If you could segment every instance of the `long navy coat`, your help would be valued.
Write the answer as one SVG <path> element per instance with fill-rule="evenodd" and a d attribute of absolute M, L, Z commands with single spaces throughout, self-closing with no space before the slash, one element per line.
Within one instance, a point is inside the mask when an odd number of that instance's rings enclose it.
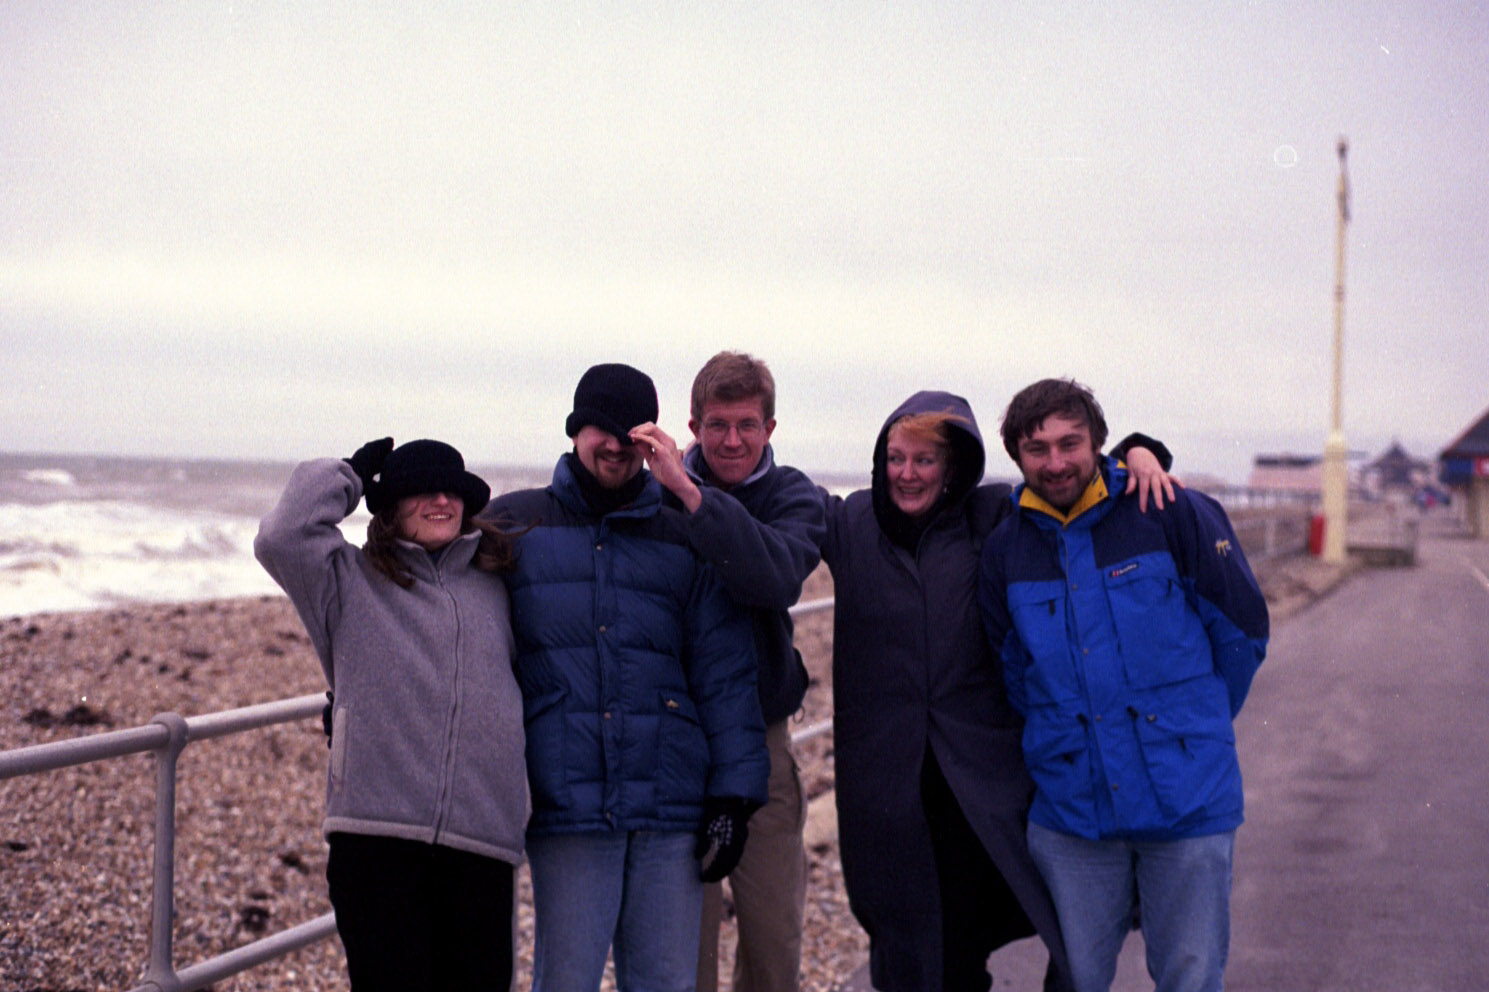
<path fill-rule="evenodd" d="M 1025 845 L 1025 820 L 1034 789 L 1022 756 L 1020 718 L 1009 705 L 997 661 L 990 651 L 976 604 L 976 581 L 982 538 L 1012 509 L 1006 484 L 978 486 L 986 462 L 983 443 L 967 401 L 946 392 L 920 392 L 911 397 L 887 419 L 874 447 L 872 489 L 827 499 L 828 532 L 822 553 L 836 582 L 833 674 L 836 780 L 841 856 L 851 908 L 871 937 L 871 978 L 880 990 L 942 988 L 942 925 L 935 859 L 921 795 L 921 775 L 927 748 L 931 749 L 963 813 L 1028 916 L 1009 920 L 1004 942 L 1039 932 L 1062 978 L 1069 972 L 1052 902 Z M 964 428 L 953 427 L 953 483 L 913 554 L 889 541 L 880 522 L 887 500 L 885 454 L 889 424 L 907 413 L 948 410 L 966 419 Z"/>

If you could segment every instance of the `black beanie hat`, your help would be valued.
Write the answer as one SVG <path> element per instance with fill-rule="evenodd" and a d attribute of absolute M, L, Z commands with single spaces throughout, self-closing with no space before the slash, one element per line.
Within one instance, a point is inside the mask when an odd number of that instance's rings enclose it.
<path fill-rule="evenodd" d="M 490 487 L 477 476 L 465 471 L 463 458 L 456 448 L 439 441 L 423 439 L 408 442 L 395 448 L 386 458 L 378 478 L 366 492 L 365 497 L 369 511 L 376 514 L 395 506 L 402 498 L 429 493 L 444 492 L 459 496 L 463 502 L 463 515 L 471 516 L 482 510 L 490 499 Z"/>
<path fill-rule="evenodd" d="M 624 444 L 630 444 L 629 431 L 639 424 L 656 421 L 658 414 L 658 402 L 654 383 L 649 376 L 626 364 L 610 363 L 592 366 L 583 374 L 575 391 L 573 411 L 568 415 L 565 426 L 566 436 L 574 438 L 584 426 L 594 426 L 611 434 Z"/>

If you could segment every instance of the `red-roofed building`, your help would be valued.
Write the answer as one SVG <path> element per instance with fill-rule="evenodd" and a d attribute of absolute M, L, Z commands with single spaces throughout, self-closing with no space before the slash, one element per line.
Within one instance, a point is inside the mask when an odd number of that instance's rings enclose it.
<path fill-rule="evenodd" d="M 1247 488 L 1277 492 L 1318 495 L 1322 488 L 1322 459 L 1317 455 L 1281 454 L 1263 454 L 1254 456 L 1252 469 L 1247 482 Z"/>

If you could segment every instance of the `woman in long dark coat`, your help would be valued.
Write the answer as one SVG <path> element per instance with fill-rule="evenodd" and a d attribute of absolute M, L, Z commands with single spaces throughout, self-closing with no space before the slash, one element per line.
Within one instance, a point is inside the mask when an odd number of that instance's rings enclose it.
<path fill-rule="evenodd" d="M 1069 988 L 1068 966 L 1052 903 L 1025 845 L 1025 819 L 1033 791 L 1022 757 L 1020 720 L 1007 701 L 1000 670 L 988 647 L 974 597 L 981 540 L 1011 509 L 1007 484 L 981 485 L 986 453 L 969 403 L 945 392 L 919 392 L 890 414 L 874 445 L 872 487 L 841 498 L 827 496 L 828 534 L 822 552 L 835 581 L 833 678 L 836 780 L 841 859 L 851 908 L 871 939 L 871 981 L 885 992 L 939 990 L 986 992 L 992 982 L 985 965 L 993 949 L 1037 932 L 1051 953 L 1046 988 Z M 1147 452 L 1136 455 L 1142 474 L 1163 473 Z"/>

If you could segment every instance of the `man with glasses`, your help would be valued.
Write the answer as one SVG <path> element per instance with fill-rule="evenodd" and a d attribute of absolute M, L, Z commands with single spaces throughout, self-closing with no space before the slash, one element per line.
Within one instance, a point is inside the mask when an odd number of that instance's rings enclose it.
<path fill-rule="evenodd" d="M 800 470 L 776 464 L 769 442 L 774 428 L 775 386 L 766 364 L 746 354 L 726 351 L 713 356 L 696 375 L 692 388 L 689 426 L 696 442 L 685 453 L 654 423 L 639 425 L 629 435 L 638 443 L 652 473 L 687 514 L 687 537 L 694 551 L 712 567 L 730 597 L 750 614 L 758 660 L 758 688 L 770 759 L 769 802 L 750 817 L 743 856 L 730 875 L 739 933 L 733 988 L 739 992 L 794 992 L 798 989 L 806 874 L 804 843 L 805 798 L 790 745 L 788 718 L 802 706 L 808 676 L 792 641 L 793 625 L 788 610 L 799 598 L 804 580 L 817 567 L 826 524 L 818 488 Z M 697 988 L 701 992 L 717 989 L 717 941 L 723 901 L 719 886 L 712 884 L 706 892 Z"/>

